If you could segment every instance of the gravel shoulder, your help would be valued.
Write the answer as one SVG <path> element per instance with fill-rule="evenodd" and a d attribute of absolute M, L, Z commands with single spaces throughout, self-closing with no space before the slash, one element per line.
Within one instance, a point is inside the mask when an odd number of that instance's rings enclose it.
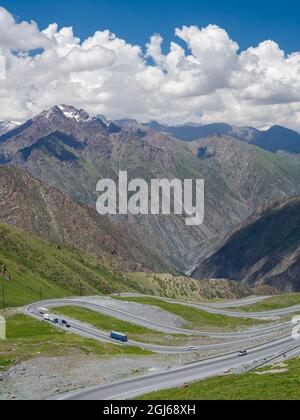
<path fill-rule="evenodd" d="M 97 297 L 79 298 L 75 300 L 80 300 L 94 304 L 102 305 L 108 308 L 114 309 L 125 312 L 129 313 L 137 317 L 150 321 L 158 322 L 159 323 L 163 321 L 164 324 L 169 325 L 175 327 L 184 327 L 186 324 L 186 320 L 174 314 L 157 307 L 153 306 L 139 304 L 134 302 L 129 302 L 103 297 Z"/>
<path fill-rule="evenodd" d="M 101 357 L 93 355 L 85 355 L 80 351 L 74 351 L 67 356 L 51 357 L 38 357 L 25 361 L 10 369 L 0 375 L 0 400 L 42 400 L 73 391 L 113 382 L 127 378 L 131 376 L 160 371 L 165 371 L 176 367 L 233 351 L 232 346 L 227 349 L 200 352 L 183 355 L 163 355 L 145 356 L 108 356 Z M 251 340 L 247 344 L 247 348 L 288 335 L 288 331 L 283 331 L 267 338 Z M 242 346 L 237 346 L 234 351 L 242 350 Z M 256 366 L 247 366 L 251 368 Z"/>

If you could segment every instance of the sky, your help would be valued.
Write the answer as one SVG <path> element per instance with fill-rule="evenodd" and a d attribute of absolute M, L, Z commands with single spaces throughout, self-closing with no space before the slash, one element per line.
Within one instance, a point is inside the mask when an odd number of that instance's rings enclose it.
<path fill-rule="evenodd" d="M 87 0 L 83 1 L 59 0 L 44 1 L 32 0 L 9 0 L 7 1 L 0 1 L 0 5 L 6 8 L 21 19 L 30 20 L 35 20 L 42 28 L 47 27 L 50 22 L 58 22 L 60 26 L 74 26 L 79 37 L 84 38 L 91 35 L 97 30 L 109 29 L 129 42 L 144 45 L 153 33 L 160 33 L 167 43 L 174 39 L 174 27 L 195 25 L 204 27 L 212 23 L 226 29 L 232 38 L 237 40 L 243 49 L 256 44 L 262 40 L 271 39 L 277 42 L 287 53 L 299 49 L 300 29 L 299 21 L 300 15 L 300 2 L 296 0 L 277 1 L 271 0 L 216 0 L 212 1 L 187 0 L 183 1 L 175 0 L 126 0 Z"/>
<path fill-rule="evenodd" d="M 171 123 L 194 121 L 205 123 L 222 121 L 238 125 L 249 125 L 264 129 L 274 124 L 280 124 L 300 130 L 300 2 L 291 0 L 281 1 L 233 0 L 197 1 L 193 0 L 177 1 L 154 0 L 150 1 L 101 0 L 39 2 L 34 0 L 10 0 L 0 2 L 0 118 L 21 121 L 57 103 L 66 102 L 85 109 L 92 114 L 104 114 L 111 118 L 131 117 L 144 120 L 155 119 Z"/>

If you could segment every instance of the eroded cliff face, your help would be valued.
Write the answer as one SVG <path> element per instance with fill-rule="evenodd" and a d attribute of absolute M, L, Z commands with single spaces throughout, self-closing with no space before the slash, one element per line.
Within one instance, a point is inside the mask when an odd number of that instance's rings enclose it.
<path fill-rule="evenodd" d="M 187 143 L 176 140 L 168 135 L 138 124 L 126 126 L 122 128 L 113 123 L 90 117 L 83 111 L 65 105 L 52 108 L 6 134 L 0 138 L 0 158 L 2 163 L 17 165 L 44 183 L 57 189 L 75 202 L 84 204 L 94 210 L 97 198 L 96 185 L 102 177 L 117 180 L 120 170 L 128 171 L 129 179 L 141 178 L 149 182 L 153 179 L 204 179 L 206 192 L 205 201 L 205 220 L 202 226 L 187 227 L 183 216 L 114 216 L 110 218 L 110 229 L 120 231 L 129 239 L 125 248 L 136 254 L 136 259 L 142 265 L 161 272 L 170 272 L 174 274 L 190 272 L 210 252 L 216 249 L 216 243 L 238 224 L 264 203 L 271 203 L 284 197 L 300 193 L 300 167 L 298 157 L 278 156 L 227 136 L 211 137 Z M 113 236 L 119 245 L 118 235 Z M 72 241 L 82 241 L 74 236 Z M 115 245 L 111 245 L 112 253 Z"/>
<path fill-rule="evenodd" d="M 251 286 L 269 285 L 283 292 L 300 292 L 300 196 L 284 199 L 270 206 L 264 206 L 258 210 L 254 214 L 235 229 L 225 240 L 218 251 L 204 261 L 193 273 L 193 278 L 226 278 L 242 282 Z"/>
<path fill-rule="evenodd" d="M 20 168 L 13 166 L 0 166 L 0 223 L 5 223 L 22 229 L 45 240 L 78 249 L 96 256 L 103 255 L 114 256 L 114 264 L 125 270 L 140 271 L 152 266 L 148 258 L 149 250 L 141 248 L 140 244 L 133 241 L 122 228 L 110 222 L 107 218 L 103 217 L 87 206 L 76 203 L 57 189 L 49 186 L 33 178 Z"/>

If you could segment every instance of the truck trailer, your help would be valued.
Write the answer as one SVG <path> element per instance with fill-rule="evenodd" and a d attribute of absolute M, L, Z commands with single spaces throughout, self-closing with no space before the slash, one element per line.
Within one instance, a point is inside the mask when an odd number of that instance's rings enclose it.
<path fill-rule="evenodd" d="M 48 313 L 48 309 L 44 308 L 40 308 L 42 307 L 38 308 L 38 310 L 39 314 L 43 315 Z"/>
<path fill-rule="evenodd" d="M 124 334 L 116 332 L 112 332 L 110 335 L 111 338 L 118 341 L 123 342 L 128 342 L 128 338 L 126 334 Z"/>

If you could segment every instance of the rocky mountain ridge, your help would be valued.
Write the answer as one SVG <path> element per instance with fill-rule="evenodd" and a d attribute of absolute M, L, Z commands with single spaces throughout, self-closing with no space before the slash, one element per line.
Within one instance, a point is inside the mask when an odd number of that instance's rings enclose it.
<path fill-rule="evenodd" d="M 120 169 L 127 171 L 130 179 L 141 178 L 149 182 L 153 179 L 204 179 L 206 186 L 206 206 L 205 221 L 202 226 L 186 227 L 184 217 L 172 215 L 168 216 L 113 216 L 109 219 L 116 227 L 120 227 L 134 244 L 140 244 L 141 249 L 148 249 L 151 257 L 151 267 L 158 271 L 170 272 L 174 274 L 190 272 L 207 253 L 214 250 L 217 241 L 264 203 L 271 203 L 284 197 L 300 193 L 300 167 L 297 155 L 292 157 L 276 155 L 228 136 L 214 136 L 191 142 L 178 141 L 169 135 L 150 128 L 130 124 L 123 128 L 112 122 L 90 117 L 85 111 L 62 105 L 44 112 L 15 129 L 0 137 L 0 160 L 4 165 L 12 164 L 26 170 L 31 176 L 59 190 L 74 201 L 88 206 L 94 210 L 97 198 L 96 185 L 101 178 L 110 178 L 117 181 Z"/>
<path fill-rule="evenodd" d="M 215 253 L 203 261 L 193 274 L 193 278 L 226 278 L 241 282 L 252 287 L 266 285 L 271 286 L 283 292 L 300 292 L 299 274 L 300 270 L 300 196 L 282 199 L 271 206 L 266 205 L 261 207 L 250 217 L 236 228 L 223 242 Z"/>

